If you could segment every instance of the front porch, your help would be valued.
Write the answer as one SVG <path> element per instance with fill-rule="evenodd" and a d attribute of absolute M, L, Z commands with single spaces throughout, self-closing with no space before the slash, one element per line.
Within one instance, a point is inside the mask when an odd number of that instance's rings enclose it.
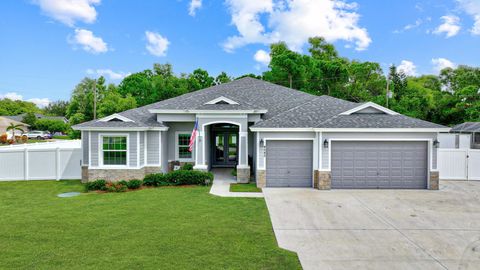
<path fill-rule="evenodd" d="M 237 174 L 236 183 L 249 183 L 251 174 L 251 168 L 249 163 L 248 126 L 247 117 L 244 118 L 235 118 L 234 120 L 222 121 L 213 121 L 207 118 L 198 118 L 198 135 L 195 142 L 194 153 L 195 158 L 194 169 L 208 171 L 216 169 L 225 168 L 230 173 L 232 169 L 236 169 Z M 218 172 L 222 170 L 215 170 Z"/>
<path fill-rule="evenodd" d="M 210 171 L 214 174 L 214 180 L 212 186 L 210 190 L 210 194 L 222 197 L 245 197 L 260 198 L 264 197 L 262 192 L 257 192 L 259 193 L 253 192 L 230 192 L 230 185 L 238 182 L 235 178 L 231 173 L 231 168 L 214 168 Z"/>

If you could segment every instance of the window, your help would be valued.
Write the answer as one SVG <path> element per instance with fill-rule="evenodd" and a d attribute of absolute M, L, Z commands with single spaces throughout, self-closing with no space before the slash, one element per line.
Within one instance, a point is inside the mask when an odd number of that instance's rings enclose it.
<path fill-rule="evenodd" d="M 473 133 L 474 137 L 474 144 L 480 144 L 480 133 Z"/>
<path fill-rule="evenodd" d="M 103 136 L 103 165 L 127 165 L 127 138 L 124 136 Z"/>
<path fill-rule="evenodd" d="M 177 147 L 178 159 L 191 159 L 192 157 L 192 152 L 189 151 L 189 143 L 191 134 L 187 133 L 178 133 L 177 136 Z"/>

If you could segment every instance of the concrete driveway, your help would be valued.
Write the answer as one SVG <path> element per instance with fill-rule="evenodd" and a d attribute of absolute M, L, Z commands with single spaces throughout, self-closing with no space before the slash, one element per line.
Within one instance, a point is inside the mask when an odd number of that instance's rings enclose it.
<path fill-rule="evenodd" d="M 440 191 L 416 190 L 342 190 L 320 191 L 312 189 L 277 188 L 265 188 L 264 193 L 278 243 L 280 247 L 297 252 L 304 269 L 480 269 L 480 182 L 464 182 L 442 181 Z"/>

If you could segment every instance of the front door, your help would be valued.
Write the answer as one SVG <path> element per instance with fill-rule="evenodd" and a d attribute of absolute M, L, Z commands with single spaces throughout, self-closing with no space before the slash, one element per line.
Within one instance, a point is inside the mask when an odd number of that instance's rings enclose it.
<path fill-rule="evenodd" d="M 212 165 L 218 167 L 232 167 L 237 165 L 238 159 L 238 131 L 228 130 L 213 130 L 213 138 L 212 147 L 213 145 L 212 154 Z"/>

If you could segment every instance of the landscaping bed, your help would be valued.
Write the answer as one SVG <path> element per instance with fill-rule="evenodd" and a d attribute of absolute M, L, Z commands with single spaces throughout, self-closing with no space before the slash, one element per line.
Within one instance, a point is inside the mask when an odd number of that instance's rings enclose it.
<path fill-rule="evenodd" d="M 17 182 L 0 182 L 0 251 L 0 269 L 173 269 L 301 269 L 296 253 L 280 249 L 277 245 L 264 199 L 226 198 L 212 196 L 208 193 L 209 187 L 203 186 L 147 188 L 133 192 L 104 194 L 86 193 L 70 198 L 58 198 L 57 194 L 74 191 L 84 191 L 85 187 L 78 181 L 21 181 Z"/>

